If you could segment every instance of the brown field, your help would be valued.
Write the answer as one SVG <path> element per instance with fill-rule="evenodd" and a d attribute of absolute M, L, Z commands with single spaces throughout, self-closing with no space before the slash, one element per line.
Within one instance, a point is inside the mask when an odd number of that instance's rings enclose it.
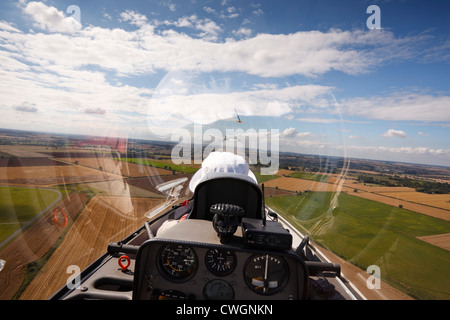
<path fill-rule="evenodd" d="M 20 288 L 25 277 L 25 269 L 28 264 L 39 259 L 53 246 L 55 242 L 65 229 L 55 225 L 52 219 L 53 215 L 51 211 L 41 217 L 27 229 L 0 251 L 0 257 L 6 261 L 5 267 L 0 273 L 0 300 L 8 300 L 12 299 L 19 288 Z M 69 223 L 72 221 L 73 217 L 82 210 L 88 198 L 83 194 L 73 193 L 55 206 L 65 210 Z"/>
<path fill-rule="evenodd" d="M 390 197 L 384 195 L 367 192 L 361 192 L 345 191 L 352 195 L 379 202 L 387 204 L 393 206 L 397 206 L 402 205 L 404 209 L 410 210 L 416 212 L 445 220 L 450 222 L 450 212 L 447 210 L 411 202 Z"/>
<path fill-rule="evenodd" d="M 337 191 L 338 185 L 334 184 L 327 183 L 301 179 L 295 178 L 285 177 L 282 177 L 271 180 L 264 183 L 266 187 L 273 188 L 279 187 L 277 189 L 292 191 L 294 192 L 299 191 L 303 192 L 308 190 L 313 191 L 326 191 L 330 192 Z M 341 191 L 345 191 L 354 190 L 344 186 Z"/>
<path fill-rule="evenodd" d="M 48 151 L 49 147 L 38 146 L 16 145 L 0 145 L 0 152 L 4 152 L 17 157 L 43 157 L 47 158 L 48 156 L 41 153 L 42 152 Z"/>
<path fill-rule="evenodd" d="M 397 192 L 395 193 L 402 192 L 415 192 L 415 188 L 403 187 L 389 187 L 375 186 L 365 185 L 360 183 L 355 180 L 348 179 L 347 181 L 346 179 L 344 185 L 350 188 L 355 189 L 376 193 Z"/>
<path fill-rule="evenodd" d="M 123 178 L 119 175 L 81 166 L 70 165 L 68 166 L 40 166 L 18 167 L 0 167 L 0 184 L 4 184 L 20 186 L 51 186 L 55 185 L 107 180 Z"/>
<path fill-rule="evenodd" d="M 293 173 L 294 171 L 295 173 L 295 171 L 283 169 L 279 169 L 277 173 L 275 174 L 280 176 L 285 175 L 289 175 Z"/>
<path fill-rule="evenodd" d="M 421 240 L 444 249 L 450 251 L 450 232 L 446 234 L 434 235 L 430 236 L 418 237 L 417 238 Z"/>
<path fill-rule="evenodd" d="M 172 171 L 153 167 L 130 163 L 114 159 L 110 157 L 103 157 L 79 158 L 62 158 L 57 160 L 69 162 L 74 164 L 76 163 L 79 165 L 89 167 L 94 169 L 98 169 L 102 166 L 103 171 L 111 173 L 128 177 L 140 177 L 144 176 L 167 175 L 172 175 Z"/>
<path fill-rule="evenodd" d="M 145 213 L 165 201 L 160 199 L 153 199 L 118 197 L 95 196 L 79 216 L 67 233 L 63 241 L 50 258 L 19 299 L 47 299 L 65 284 L 70 275 L 67 271 L 67 267 L 71 265 L 79 266 L 81 271 L 106 252 L 109 243 L 121 240 L 143 225 L 146 219 Z"/>
<path fill-rule="evenodd" d="M 5 167 L 40 166 L 57 166 L 70 165 L 67 163 L 48 158 L 38 157 L 29 157 L 25 158 L 13 157 L 9 157 L 5 158 L 0 158 L 0 167 Z"/>
<path fill-rule="evenodd" d="M 450 194 L 428 194 L 414 191 L 412 192 L 395 192 L 381 193 L 379 194 L 397 198 L 403 200 L 413 202 L 430 206 L 437 207 L 445 209 L 450 210 Z M 450 212 L 447 213 L 450 215 Z"/>
<path fill-rule="evenodd" d="M 265 197 L 279 196 L 282 195 L 295 195 L 295 193 L 291 191 L 282 190 L 278 189 L 270 188 L 265 187 L 264 192 Z"/>

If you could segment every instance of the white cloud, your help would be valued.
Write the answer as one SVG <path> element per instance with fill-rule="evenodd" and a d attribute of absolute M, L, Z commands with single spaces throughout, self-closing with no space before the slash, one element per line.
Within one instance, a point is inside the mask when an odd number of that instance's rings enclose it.
<path fill-rule="evenodd" d="M 209 90 L 208 84 L 202 83 L 194 85 L 195 77 L 190 74 L 176 73 L 174 76 L 182 86 L 175 86 L 170 74 L 163 82 L 168 85 L 161 84 L 155 91 L 149 104 L 147 113 L 150 127 L 166 122 L 172 122 L 174 128 L 190 122 L 209 124 L 219 120 L 229 119 L 235 117 L 234 109 L 238 106 L 239 116 L 259 116 L 280 117 L 288 114 L 304 105 L 313 106 L 322 104 L 322 95 L 327 95 L 330 89 L 329 87 L 312 85 L 302 86 L 295 86 L 277 89 L 264 89 L 238 92 L 226 91 L 222 93 Z M 175 93 L 183 89 L 184 94 Z"/>
<path fill-rule="evenodd" d="M 23 112 L 33 113 L 38 112 L 38 110 L 35 106 L 35 105 L 25 102 L 18 106 L 14 107 L 15 110 Z"/>
<path fill-rule="evenodd" d="M 398 38 L 388 31 L 375 32 L 330 30 L 326 32 L 314 31 L 301 31 L 290 34 L 260 34 L 251 38 L 218 40 L 224 32 L 214 21 L 193 16 L 182 17 L 174 21 L 150 21 L 146 16 L 134 11 L 125 11 L 120 15 L 122 22 L 136 26 L 133 30 L 90 26 L 71 34 L 64 13 L 41 2 L 31 2 L 22 8 L 33 20 L 38 28 L 55 33 L 23 32 L 10 22 L 0 21 L 0 82 L 4 88 L 0 92 L 0 106 L 4 115 L 0 125 L 7 126 L 7 122 L 22 121 L 23 126 L 31 128 L 39 123 L 43 128 L 57 125 L 61 127 L 123 125 L 147 126 L 147 114 L 156 127 L 158 118 L 167 117 L 169 129 L 194 121 L 206 124 L 234 117 L 234 106 L 239 106 L 240 116 L 293 117 L 301 112 L 305 116 L 296 120 L 310 123 L 361 122 L 340 119 L 335 112 L 336 107 L 345 115 L 363 117 L 367 119 L 429 121 L 450 122 L 450 97 L 404 92 L 384 96 L 344 99 L 338 104 L 329 98 L 335 88 L 316 85 L 296 85 L 283 87 L 279 84 L 260 82 L 248 90 L 236 91 L 229 88 L 214 91 L 203 83 L 199 87 L 189 78 L 170 77 L 173 72 L 197 75 L 203 72 L 239 72 L 262 77 L 281 77 L 294 75 L 317 76 L 333 70 L 351 74 L 367 72 L 376 66 L 392 59 L 406 59 L 414 55 L 409 45 L 421 38 L 413 37 Z M 168 70 L 171 85 L 160 85 L 156 90 L 112 84 L 106 74 L 134 77 Z M 286 138 L 291 143 L 299 142 L 303 146 L 324 148 L 325 143 Z M 22 120 L 16 106 L 30 106 L 34 116 Z M 285 137 L 307 137 L 309 132 L 298 133 L 295 128 L 288 128 L 281 135 Z M 251 37 L 251 29 L 240 28 L 234 34 Z M 425 149 L 426 153 L 432 155 L 448 154 L 446 150 Z M 422 149 L 392 149 L 385 152 L 418 152 Z M 403 131 L 393 131 L 384 133 L 390 136 L 407 136 Z M 98 115 L 102 116 L 102 125 L 98 124 Z M 383 152 L 382 147 L 377 147 L 377 152 Z"/>
<path fill-rule="evenodd" d="M 207 6 L 204 6 L 203 9 L 205 12 L 213 14 L 217 12 L 212 8 Z"/>
<path fill-rule="evenodd" d="M 362 117 L 370 119 L 374 119 L 392 121 L 423 121 L 450 122 L 450 96 L 422 94 L 413 92 L 398 92 L 387 96 L 381 96 L 363 97 L 344 99 L 340 104 L 341 110 L 349 115 Z"/>
<path fill-rule="evenodd" d="M 125 10 L 127 11 L 121 13 L 120 16 L 122 20 L 123 21 L 128 22 L 128 21 L 132 24 L 139 26 L 143 26 L 146 25 L 148 20 L 146 16 L 132 10 Z"/>
<path fill-rule="evenodd" d="M 240 29 L 232 31 L 235 36 L 244 37 L 248 37 L 252 34 L 252 30 L 248 28 L 242 27 Z"/>
<path fill-rule="evenodd" d="M 80 22 L 71 17 L 66 17 L 63 12 L 60 11 L 53 7 L 48 6 L 41 2 L 33 2 L 28 3 L 26 7 L 24 8 L 24 12 L 29 15 L 34 19 L 35 23 L 39 28 L 53 32 L 73 32 L 81 28 Z"/>
<path fill-rule="evenodd" d="M 286 129 L 280 134 L 280 138 L 300 138 L 309 136 L 312 134 L 309 132 L 298 132 L 296 128 L 291 127 Z"/>
<path fill-rule="evenodd" d="M 389 129 L 388 131 L 381 135 L 384 137 L 393 138 L 397 137 L 400 138 L 406 138 L 406 134 L 405 132 L 401 130 Z"/>
<path fill-rule="evenodd" d="M 375 32 L 330 30 L 326 32 L 316 31 L 301 31 L 290 34 L 261 34 L 241 40 L 227 39 L 221 42 L 216 42 L 223 31 L 215 22 L 209 19 L 201 19 L 195 16 L 181 18 L 174 22 L 149 21 L 147 17 L 137 12 L 128 10 L 120 14 L 122 21 L 135 25 L 140 29 L 129 31 L 88 26 L 81 30 L 73 37 L 69 34 L 57 35 L 29 34 L 21 39 L 27 49 L 26 56 L 57 64 L 71 62 L 73 68 L 85 65 L 94 65 L 121 73 L 132 74 L 147 73 L 162 69 L 167 70 L 194 70 L 200 72 L 243 72 L 264 77 L 280 77 L 299 74 L 309 76 L 316 76 L 334 70 L 352 74 L 367 72 L 375 66 L 392 59 L 400 59 L 414 56 L 408 46 L 419 39 L 413 37 L 397 38 L 388 31 Z M 23 10 L 29 13 L 39 27 L 49 30 L 65 32 L 71 29 L 65 24 L 73 18 L 66 18 L 62 12 L 41 2 L 30 2 Z M 195 37 L 172 30 L 159 30 L 159 26 L 190 27 L 199 32 Z M 249 36 L 249 29 L 241 28 L 235 34 Z M 44 50 L 49 42 L 58 50 Z M 283 50 L 273 50 L 273 48 L 283 48 Z"/>
<path fill-rule="evenodd" d="M 450 149 L 436 149 L 425 147 L 396 147 L 374 146 L 360 146 L 348 145 L 344 147 L 347 151 L 356 152 L 361 156 L 365 153 L 370 152 L 372 157 L 375 154 L 383 155 L 382 158 L 387 159 L 392 158 L 392 156 L 399 155 L 407 156 L 408 162 L 411 162 L 411 159 L 417 159 L 413 156 L 423 156 L 425 155 L 438 156 L 448 161 L 450 158 Z"/>

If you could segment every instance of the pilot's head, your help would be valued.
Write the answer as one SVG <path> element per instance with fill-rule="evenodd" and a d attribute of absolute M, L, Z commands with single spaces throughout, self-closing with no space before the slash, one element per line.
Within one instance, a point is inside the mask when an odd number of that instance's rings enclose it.
<path fill-rule="evenodd" d="M 241 177 L 245 178 L 247 180 L 251 180 L 257 184 L 257 180 L 254 174 L 249 168 L 247 161 L 241 156 L 228 152 L 211 152 L 208 157 L 204 160 L 200 169 L 195 173 L 190 182 L 189 189 L 194 192 L 197 185 L 204 181 L 205 181 L 218 174 L 222 176 Z"/>

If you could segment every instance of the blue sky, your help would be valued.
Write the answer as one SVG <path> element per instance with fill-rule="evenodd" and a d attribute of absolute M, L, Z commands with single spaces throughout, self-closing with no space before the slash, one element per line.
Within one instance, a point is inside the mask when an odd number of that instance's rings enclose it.
<path fill-rule="evenodd" d="M 238 126 L 233 120 L 236 109 L 245 122 L 238 127 L 244 130 L 278 129 L 281 151 L 334 155 L 450 166 L 450 95 L 449 91 L 450 33 L 450 2 L 437 0 L 427 1 L 240 1 L 161 0 L 153 1 L 0 1 L 0 95 L 1 127 L 67 133 L 79 133 L 170 140 L 175 129 L 201 124 L 203 128 L 232 129 Z M 365 11 L 370 4 L 380 7 L 381 29 L 368 29 L 366 22 L 371 15 Z M 70 5 L 78 5 L 80 16 L 66 12 Z"/>

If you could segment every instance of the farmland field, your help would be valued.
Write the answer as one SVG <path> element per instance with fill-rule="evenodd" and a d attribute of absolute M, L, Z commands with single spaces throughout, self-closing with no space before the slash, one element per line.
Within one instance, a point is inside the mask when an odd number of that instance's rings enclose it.
<path fill-rule="evenodd" d="M 168 170 L 158 168 L 121 161 L 110 157 L 102 157 L 98 156 L 87 158 L 88 157 L 80 158 L 61 158 L 60 160 L 96 169 L 102 168 L 102 171 L 130 177 L 152 176 L 159 175 L 169 175 L 173 172 Z"/>
<path fill-rule="evenodd" d="M 302 196 L 283 196 L 267 198 L 266 203 L 300 229 L 312 235 L 315 241 L 340 256 L 365 270 L 369 265 L 378 265 L 381 269 L 381 276 L 383 280 L 413 297 L 421 299 L 450 299 L 448 288 L 450 281 L 450 275 L 446 271 L 450 263 L 450 251 L 428 243 L 417 238 L 427 236 L 450 233 L 450 222 L 445 221 L 400 208 L 342 193 L 339 196 L 336 209 L 330 211 L 330 202 L 335 194 L 327 192 L 311 192 Z"/>
<path fill-rule="evenodd" d="M 96 169 L 73 165 L 65 165 L 63 166 L 38 166 L 16 167 L 0 167 L 0 184 L 4 184 L 22 186 L 51 186 L 63 184 L 109 180 L 122 178 L 121 175 L 106 172 Z"/>
<path fill-rule="evenodd" d="M 33 188 L 14 187 L 0 186 L 0 244 L 9 236 L 28 222 L 58 199 L 61 195 L 57 190 L 53 190 Z"/>
<path fill-rule="evenodd" d="M 379 194 L 368 192 L 352 192 L 351 194 L 355 196 L 379 202 L 394 206 L 401 206 L 406 209 L 416 212 L 420 213 L 445 220 L 450 221 L 450 211 L 445 209 L 440 208 L 417 203 L 396 198 L 394 194 L 391 193 Z"/>
<path fill-rule="evenodd" d="M 381 195 L 392 196 L 399 199 L 412 202 L 426 205 L 445 209 L 450 210 L 450 194 L 429 194 L 413 191 L 415 192 L 392 192 L 380 193 Z M 449 213 L 450 216 L 450 211 Z"/>
<path fill-rule="evenodd" d="M 172 170 L 185 173 L 195 173 L 201 165 L 177 165 L 172 163 L 168 161 L 160 161 L 142 158 L 123 158 L 120 160 L 132 163 L 137 164 L 154 167 L 156 168 Z"/>
<path fill-rule="evenodd" d="M 0 300 L 12 299 L 20 294 L 20 288 L 24 286 L 29 275 L 40 271 L 36 266 L 45 262 L 38 262 L 46 255 L 51 253 L 51 249 L 57 242 L 59 237 L 65 232 L 66 228 L 54 224 L 52 210 L 43 215 L 22 232 L 0 249 L 0 257 L 7 262 L 0 274 Z M 88 198 L 83 194 L 72 193 L 56 204 L 57 207 L 63 208 L 67 215 L 69 225 L 81 210 Z M 25 272 L 29 265 L 33 265 L 33 267 L 29 268 L 29 272 Z"/>
<path fill-rule="evenodd" d="M 168 195 L 158 190 L 157 185 L 174 179 L 185 178 L 190 179 L 200 164 L 176 165 L 171 162 L 169 145 L 131 143 L 131 150 L 120 152 L 107 145 L 103 146 L 74 142 L 61 144 L 31 145 L 0 145 L 0 197 L 0 245 L 0 258 L 8 262 L 0 274 L 0 299 L 46 299 L 64 284 L 68 276 L 66 269 L 68 265 L 77 265 L 83 269 L 104 253 L 109 242 L 121 240 L 142 225 L 147 211 L 163 203 Z M 338 173 L 347 172 L 338 166 L 327 172 L 308 166 L 311 156 L 304 162 L 289 155 L 291 166 L 285 165 L 274 175 L 261 175 L 258 166 L 252 167 L 259 183 L 264 183 L 266 203 L 286 218 L 302 232 L 312 235 L 312 241 L 338 256 L 336 260 L 363 272 L 368 265 L 380 265 L 382 280 L 414 298 L 425 299 L 450 299 L 450 277 L 445 271 L 450 264 L 450 194 L 428 194 L 416 191 L 415 187 L 400 183 L 387 173 L 390 167 L 398 171 L 399 164 L 384 163 L 368 168 L 373 170 L 354 169 L 348 176 Z M 446 180 L 450 173 L 441 168 L 434 168 L 430 176 L 413 176 L 419 181 Z M 51 212 L 56 207 L 62 207 L 67 215 L 68 225 L 63 227 L 56 225 Z M 395 182 L 392 186 L 358 180 L 358 174 L 372 175 L 374 181 Z M 179 192 L 181 197 L 192 197 L 186 181 Z M 60 192 L 62 197 L 47 213 L 45 209 L 57 199 Z M 424 168 L 417 165 L 414 172 L 423 172 Z M 44 210 L 38 219 L 32 219 Z"/>
<path fill-rule="evenodd" d="M 91 262 L 105 253 L 108 244 L 124 238 L 143 225 L 146 219 L 145 213 L 163 203 L 165 200 L 157 199 L 133 198 L 123 197 L 95 196 L 79 216 L 73 225 L 68 231 L 63 241 L 50 258 L 45 267 L 27 288 L 20 299 L 46 299 L 67 282 L 68 275 L 66 271 L 68 266 L 76 265 L 83 269 L 87 267 Z"/>
<path fill-rule="evenodd" d="M 302 192 L 307 191 L 334 191 L 339 185 L 324 182 L 320 182 L 312 180 L 308 180 L 295 178 L 283 177 L 275 179 L 265 182 L 266 187 L 282 189 L 282 190 L 295 191 L 293 192 L 300 191 Z M 348 187 L 342 187 L 342 191 L 348 191 L 353 190 Z"/>

